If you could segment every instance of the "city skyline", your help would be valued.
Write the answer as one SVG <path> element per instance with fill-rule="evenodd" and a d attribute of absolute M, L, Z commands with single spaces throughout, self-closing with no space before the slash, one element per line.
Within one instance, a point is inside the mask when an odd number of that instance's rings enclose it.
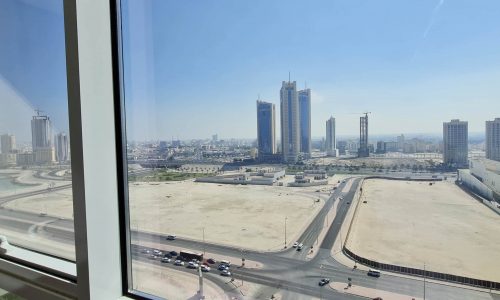
<path fill-rule="evenodd" d="M 255 118 L 254 99 L 259 95 L 268 102 L 279 105 L 278 83 L 291 72 L 301 90 L 307 81 L 312 90 L 311 133 L 313 139 L 324 135 L 323 121 L 332 115 L 336 118 L 338 136 L 356 136 L 359 126 L 356 113 L 370 110 L 370 134 L 389 134 L 412 133 L 439 134 L 443 121 L 457 118 L 469 120 L 469 133 L 484 132 L 484 121 L 496 118 L 500 107 L 500 87 L 495 83 L 500 75 L 500 25 L 495 21 L 500 12 L 500 3 L 488 0 L 478 5 L 445 1 L 434 14 L 438 1 L 427 0 L 416 3 L 343 3 L 328 0 L 317 7 L 294 3 L 286 7 L 258 0 L 240 11 L 237 6 L 220 3 L 196 7 L 167 2 L 152 2 L 144 7 L 131 1 L 124 2 L 131 10 L 138 6 L 147 15 L 156 16 L 160 11 L 167 12 L 168 17 L 151 19 L 149 23 L 131 15 L 130 24 L 162 29 L 148 38 L 134 35 L 136 29 L 124 26 L 124 41 L 131 46 L 124 56 L 133 70 L 125 80 L 128 92 L 126 102 L 132 112 L 128 119 L 130 140 L 191 139 L 203 138 L 217 131 L 221 137 L 255 138 Z M 62 8 L 55 4 L 35 14 L 28 4 L 6 3 L 0 19 L 16 24 L 18 33 L 30 38 L 25 43 L 38 47 L 23 47 L 19 52 L 10 45 L 17 38 L 4 27 L 0 27 L 0 35 L 7 46 L 0 50 L 0 90 L 5 97 L 0 100 L 1 105 L 11 108 L 0 112 L 0 132 L 16 134 L 18 141 L 29 141 L 30 127 L 19 123 L 19 119 L 32 117 L 35 107 L 45 111 L 51 118 L 57 131 L 67 131 L 67 107 L 60 105 L 66 98 L 64 58 L 64 38 Z M 283 26 L 290 16 L 301 16 L 305 8 L 311 8 L 303 21 L 310 26 L 292 25 L 290 39 L 281 36 Z M 38 26 L 14 20 L 9 11 L 28 15 Z M 230 20 L 238 24 L 233 28 L 221 27 L 224 19 L 217 20 L 218 14 L 231 15 Z M 59 33 L 47 39 L 39 32 L 47 32 L 55 29 Z M 180 38 L 186 39 L 184 46 L 168 46 Z M 198 16 L 188 23 L 181 17 L 188 13 Z M 359 24 L 349 22 L 352 18 L 366 21 Z M 206 24 L 204 36 L 196 30 Z M 421 122 L 418 115 L 426 115 L 426 122 Z M 204 53 L 194 53 L 203 44 Z M 56 60 L 43 60 L 39 57 L 56 57 Z M 224 28 L 224 39 L 219 35 L 220 28 Z M 381 22 L 382 15 L 391 22 Z M 12 61 L 24 63 L 14 67 Z M 168 19 L 170 26 L 160 23 Z M 206 66 L 197 70 L 202 61 Z M 190 120 L 189 124 L 183 124 L 181 120 Z M 183 28 L 178 33 L 172 28 Z M 262 44 L 267 47 L 251 47 Z"/>

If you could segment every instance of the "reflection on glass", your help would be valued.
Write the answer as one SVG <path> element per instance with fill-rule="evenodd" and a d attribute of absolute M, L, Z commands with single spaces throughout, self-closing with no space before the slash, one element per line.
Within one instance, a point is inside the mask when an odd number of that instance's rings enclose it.
<path fill-rule="evenodd" d="M 5 236 L 12 247 L 21 247 L 70 260 L 75 260 L 73 225 L 73 207 L 68 125 L 64 29 L 62 1 L 27 1 L 0 1 L 0 143 L 1 147 L 0 160 L 0 235 Z"/>

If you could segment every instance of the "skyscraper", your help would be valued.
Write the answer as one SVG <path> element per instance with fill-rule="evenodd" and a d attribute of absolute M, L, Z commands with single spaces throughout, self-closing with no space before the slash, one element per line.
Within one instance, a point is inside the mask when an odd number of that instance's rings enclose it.
<path fill-rule="evenodd" d="M 336 134 L 335 129 L 336 131 L 335 124 L 335 118 L 331 117 L 326 122 L 326 151 L 328 156 L 330 156 L 337 157 L 339 153 L 336 146 Z"/>
<path fill-rule="evenodd" d="M 274 104 L 258 100 L 257 101 L 257 122 L 258 152 L 259 158 L 263 158 L 267 155 L 276 153 L 275 132 L 275 106 Z"/>
<path fill-rule="evenodd" d="M 500 161 L 500 118 L 496 118 L 492 121 L 486 121 L 486 158 L 493 160 Z"/>
<path fill-rule="evenodd" d="M 358 157 L 368 157 L 369 155 L 368 140 L 368 115 L 366 112 L 364 117 L 360 117 L 360 139 L 358 151 Z"/>
<path fill-rule="evenodd" d="M 0 139 L 1 147 L 1 153 L 5 154 L 10 153 L 11 153 L 15 150 L 16 146 L 15 136 L 14 135 L 4 134 L 5 135 L 1 135 Z"/>
<path fill-rule="evenodd" d="M 55 138 L 56 144 L 56 160 L 59 162 L 65 162 L 69 160 L 69 147 L 68 138 L 66 134 L 64 133 L 60 133 L 56 135 L 56 140 Z"/>
<path fill-rule="evenodd" d="M 446 164 L 453 164 L 457 166 L 466 166 L 468 163 L 468 122 L 455 119 L 450 122 L 443 122 L 443 162 Z"/>
<path fill-rule="evenodd" d="M 300 151 L 306 159 L 311 157 L 311 89 L 305 89 L 298 91 L 299 110 L 300 136 Z"/>
<path fill-rule="evenodd" d="M 52 133 L 52 128 L 50 119 L 48 116 L 40 115 L 40 112 L 38 111 L 36 116 L 33 116 L 31 121 L 32 141 L 33 154 L 34 154 L 36 164 L 37 163 L 47 163 L 55 161 L 55 153 L 52 142 L 53 138 Z"/>
<path fill-rule="evenodd" d="M 280 91 L 280 105 L 281 127 L 281 139 L 283 158 L 284 162 L 291 163 L 297 162 L 300 149 L 300 145 L 299 141 L 300 137 L 299 126 L 299 108 L 297 91 L 296 86 L 296 82 L 287 82 L 283 81 L 281 90 Z"/>

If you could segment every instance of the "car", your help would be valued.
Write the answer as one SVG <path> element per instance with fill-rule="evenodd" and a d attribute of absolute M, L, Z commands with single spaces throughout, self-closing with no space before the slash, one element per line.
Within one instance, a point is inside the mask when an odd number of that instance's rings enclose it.
<path fill-rule="evenodd" d="M 216 262 L 216 260 L 212 258 L 210 258 L 206 261 L 210 264 L 215 264 Z"/>
<path fill-rule="evenodd" d="M 223 276 L 227 276 L 225 277 L 231 276 L 231 272 L 227 270 L 222 270 L 224 271 L 221 271 L 220 275 Z"/>
<path fill-rule="evenodd" d="M 350 204 L 350 202 L 345 203 L 348 204 Z"/>
<path fill-rule="evenodd" d="M 368 273 L 366 274 L 369 276 L 376 277 L 380 277 L 381 275 L 380 271 L 373 269 L 369 269 Z"/>
<path fill-rule="evenodd" d="M 163 257 L 161 260 L 162 263 L 170 263 L 171 261 L 171 259 L 166 257 Z"/>
<path fill-rule="evenodd" d="M 380 297 L 376 297 L 371 300 L 382 300 L 384 299 Z"/>
<path fill-rule="evenodd" d="M 150 254 L 152 252 L 150 250 L 145 248 L 145 249 L 142 250 L 142 253 L 146 254 Z"/>
<path fill-rule="evenodd" d="M 218 269 L 219 271 L 228 270 L 229 268 L 230 267 L 224 264 L 220 264 L 218 267 Z"/>
<path fill-rule="evenodd" d="M 170 255 L 174 256 L 178 256 L 178 253 L 175 251 L 170 251 L 170 253 L 169 251 Z"/>
<path fill-rule="evenodd" d="M 153 259 L 153 260 L 158 258 L 159 257 L 154 254 L 150 254 L 148 257 L 149 259 Z"/>
<path fill-rule="evenodd" d="M 177 266 L 184 266 L 184 262 L 180 260 L 176 260 L 174 264 Z"/>
<path fill-rule="evenodd" d="M 302 250 L 304 245 L 301 243 L 297 246 L 297 250 L 295 251 L 301 251 Z"/>
<path fill-rule="evenodd" d="M 227 260 L 221 260 L 220 263 L 223 264 L 227 265 L 229 268 L 231 265 L 231 263 Z"/>
<path fill-rule="evenodd" d="M 319 286 L 323 286 L 329 283 L 330 281 L 330 279 L 328 278 L 324 278 L 320 280 L 318 284 Z"/>
<path fill-rule="evenodd" d="M 170 260 L 173 256 L 169 253 L 165 253 L 167 254 L 164 254 L 164 258 L 170 258 Z"/>
<path fill-rule="evenodd" d="M 296 242 L 293 244 L 293 248 L 297 248 L 299 244 L 300 243 Z"/>
<path fill-rule="evenodd" d="M 176 239 L 176 235 L 174 234 L 170 234 L 172 235 L 167 235 L 166 239 L 169 240 L 175 240 Z"/>
<path fill-rule="evenodd" d="M 187 266 L 188 268 L 192 268 L 193 269 L 198 268 L 199 264 L 198 266 L 198 263 L 192 261 L 190 262 L 189 262 Z"/>
<path fill-rule="evenodd" d="M 209 266 L 203 265 L 202 264 L 201 269 L 203 272 L 210 272 L 210 268 L 211 269 Z"/>
<path fill-rule="evenodd" d="M 162 254 L 162 252 L 158 250 L 154 249 L 156 250 L 153 250 L 153 253 L 158 256 L 161 256 Z"/>

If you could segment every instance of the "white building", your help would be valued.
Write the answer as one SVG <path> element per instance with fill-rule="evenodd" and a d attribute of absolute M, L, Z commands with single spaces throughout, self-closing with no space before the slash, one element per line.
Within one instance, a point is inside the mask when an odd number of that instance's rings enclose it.
<path fill-rule="evenodd" d="M 471 189 L 485 198 L 489 200 L 494 200 L 500 203 L 500 162 L 495 161 L 482 158 L 484 159 L 476 159 L 470 160 L 469 165 L 470 169 L 463 169 L 459 170 L 459 179 Z"/>
<path fill-rule="evenodd" d="M 496 118 L 492 121 L 486 121 L 486 158 L 497 161 L 500 161 L 500 118 Z"/>
<path fill-rule="evenodd" d="M 336 129 L 335 118 L 331 117 L 326 122 L 326 152 L 328 156 L 338 157 L 339 156 L 339 152 L 336 146 Z"/>
<path fill-rule="evenodd" d="M 283 160 L 288 163 L 293 163 L 297 162 L 300 150 L 299 113 L 299 108 L 297 90 L 295 81 L 291 82 L 287 82 L 283 81 L 281 90 L 280 91 L 280 104 L 281 126 L 281 139 Z"/>
<path fill-rule="evenodd" d="M 446 164 L 452 164 L 458 166 L 466 166 L 468 162 L 468 122 L 455 119 L 450 122 L 443 122 L 443 142 L 444 146 L 443 153 L 443 162 Z"/>
<path fill-rule="evenodd" d="M 57 134 L 55 139 L 56 143 L 56 160 L 59 162 L 65 162 L 69 160 L 69 145 L 68 136 L 64 133 L 60 133 L 58 134 Z"/>
<path fill-rule="evenodd" d="M 14 135 L 4 134 L 5 135 L 1 135 L 0 139 L 1 147 L 1 153 L 6 154 L 14 152 L 14 151 L 16 148 L 16 142 L 15 137 Z"/>

